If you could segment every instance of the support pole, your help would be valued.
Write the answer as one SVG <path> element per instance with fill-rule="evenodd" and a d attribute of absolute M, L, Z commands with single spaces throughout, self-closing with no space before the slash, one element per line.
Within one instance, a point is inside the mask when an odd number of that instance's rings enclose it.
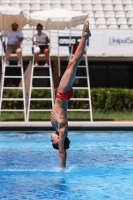
<path fill-rule="evenodd" d="M 60 67 L 60 63 L 59 50 L 59 44 L 57 44 L 58 48 L 58 68 L 59 78 L 61 76 Z M 59 25 L 57 21 L 57 38 L 59 38 Z"/>

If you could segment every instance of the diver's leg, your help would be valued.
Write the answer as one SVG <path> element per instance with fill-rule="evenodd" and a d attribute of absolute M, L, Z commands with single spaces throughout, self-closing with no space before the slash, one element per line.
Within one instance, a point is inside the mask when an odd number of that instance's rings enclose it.
<path fill-rule="evenodd" d="M 58 91 L 61 92 L 66 92 L 70 90 L 71 89 L 74 82 L 78 66 L 83 56 L 85 46 L 86 42 L 86 41 L 91 35 L 89 29 L 89 23 L 87 19 L 84 24 L 83 30 L 82 32 L 82 36 L 79 44 L 75 53 L 73 57 L 70 61 L 66 70 L 62 77 L 60 82 Z"/>

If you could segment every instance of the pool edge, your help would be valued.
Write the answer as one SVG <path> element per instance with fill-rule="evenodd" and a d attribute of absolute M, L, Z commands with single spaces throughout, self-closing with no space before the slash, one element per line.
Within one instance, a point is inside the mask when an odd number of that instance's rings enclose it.
<path fill-rule="evenodd" d="M 70 121 L 68 122 L 69 126 L 69 130 L 78 130 L 82 131 L 82 130 L 86 131 L 91 130 L 89 131 L 94 130 L 94 131 L 97 130 L 133 130 L 133 121 L 117 121 L 113 122 L 107 121 L 90 122 L 86 121 Z M 0 122 L 0 131 L 54 131 L 53 127 L 52 127 L 50 122 L 48 121 L 44 121 L 46 122 Z"/>

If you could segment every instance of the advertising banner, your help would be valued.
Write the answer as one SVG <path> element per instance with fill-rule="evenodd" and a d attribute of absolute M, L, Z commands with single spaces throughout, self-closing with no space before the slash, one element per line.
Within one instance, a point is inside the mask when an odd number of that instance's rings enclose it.
<path fill-rule="evenodd" d="M 93 29 L 95 30 L 91 30 L 92 35 L 89 40 L 89 43 L 86 44 L 89 45 L 87 53 L 88 56 L 133 56 L 133 35 L 132 30 L 97 30 Z M 50 46 L 50 47 L 51 56 L 58 56 L 58 45 L 59 47 L 59 55 L 62 56 L 68 56 L 69 54 L 68 47 L 70 43 L 73 44 L 80 41 L 82 30 L 78 30 L 72 29 L 71 32 L 71 41 L 70 38 L 70 30 L 64 30 L 57 33 L 56 29 L 49 32 L 48 30 L 44 30 L 45 33 L 49 36 L 51 41 Z M 32 55 L 31 47 L 32 47 L 33 30 L 23 30 L 24 37 L 23 46 L 22 44 L 23 51 L 23 55 Z M 2 45 L 0 45 L 0 55 L 2 51 Z M 33 34 L 36 34 L 36 30 L 35 33 Z"/>

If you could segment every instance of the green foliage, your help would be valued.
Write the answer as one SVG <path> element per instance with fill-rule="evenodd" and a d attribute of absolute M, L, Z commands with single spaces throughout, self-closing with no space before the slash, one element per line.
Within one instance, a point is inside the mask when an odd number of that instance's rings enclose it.
<path fill-rule="evenodd" d="M 92 88 L 91 91 L 92 106 L 94 110 L 106 112 L 112 111 L 110 112 L 117 111 L 129 111 L 133 110 L 133 90 L 129 89 L 111 88 Z M 48 109 L 52 108 L 51 101 L 41 101 L 37 100 L 39 101 L 31 101 L 31 109 Z M 19 101 L 3 101 L 2 108 L 5 109 L 11 108 L 12 109 L 22 109 L 23 107 L 23 102 Z M 88 101 L 79 101 L 70 100 L 69 104 L 69 108 L 76 109 L 80 108 L 85 109 L 89 108 L 89 104 Z M 20 90 L 9 90 L 5 89 L 3 94 L 3 98 L 22 98 L 22 91 Z M 32 98 L 51 98 L 51 95 L 50 90 L 37 90 L 37 89 L 32 91 Z M 88 90 L 86 89 L 75 89 L 74 91 L 73 98 L 88 98 Z"/>
<path fill-rule="evenodd" d="M 4 89 L 3 92 L 3 98 L 22 98 L 23 96 L 22 91 L 21 90 L 11 89 Z"/>
<path fill-rule="evenodd" d="M 133 90 L 129 89 L 113 88 L 106 88 L 104 89 L 99 88 L 95 89 L 92 89 L 91 92 L 92 100 L 92 104 L 93 108 L 98 110 L 101 111 L 120 111 L 129 111 L 133 110 Z"/>
<path fill-rule="evenodd" d="M 23 101 L 12 101 L 8 100 L 10 101 L 3 101 L 2 104 L 2 109 L 23 109 Z M 3 92 L 3 98 L 23 98 L 23 95 L 21 90 L 9 89 L 4 89 Z"/>
<path fill-rule="evenodd" d="M 31 97 L 34 98 L 51 98 L 51 94 L 49 89 L 43 89 L 41 90 L 36 89 L 32 90 L 32 92 Z"/>

